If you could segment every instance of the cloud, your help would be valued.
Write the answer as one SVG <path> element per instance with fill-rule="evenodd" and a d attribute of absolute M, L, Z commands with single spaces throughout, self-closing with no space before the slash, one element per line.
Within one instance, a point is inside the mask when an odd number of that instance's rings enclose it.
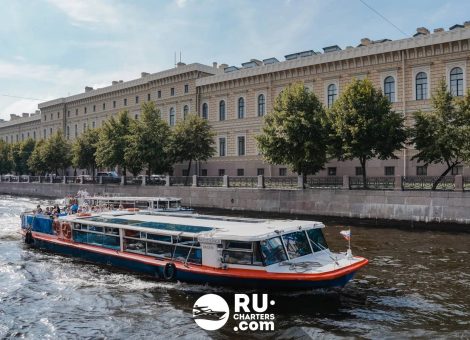
<path fill-rule="evenodd" d="M 176 4 L 179 8 L 182 8 L 186 6 L 187 2 L 187 0 L 175 0 Z"/>
<path fill-rule="evenodd" d="M 62 11 L 71 19 L 73 24 L 80 26 L 83 26 L 89 24 L 94 24 L 113 25 L 119 22 L 120 16 L 115 6 L 112 5 L 109 1 L 103 0 L 96 0 L 92 1 L 82 0 L 48 0 L 49 3 Z"/>

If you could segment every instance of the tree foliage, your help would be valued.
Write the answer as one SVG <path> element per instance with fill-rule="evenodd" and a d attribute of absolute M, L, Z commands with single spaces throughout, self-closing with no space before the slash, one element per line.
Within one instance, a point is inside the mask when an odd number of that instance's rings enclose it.
<path fill-rule="evenodd" d="M 27 174 L 31 172 L 28 165 L 28 161 L 34 149 L 36 142 L 31 138 L 29 138 L 24 141 L 12 144 L 10 148 L 11 156 L 11 160 L 13 163 L 13 171 L 18 175 Z"/>
<path fill-rule="evenodd" d="M 13 167 L 13 163 L 11 158 L 10 145 L 6 142 L 4 140 L 0 139 L 0 174 L 2 175 L 8 173 L 12 170 Z"/>
<path fill-rule="evenodd" d="M 207 120 L 203 119 L 196 115 L 191 114 L 184 120 L 178 122 L 173 131 L 171 137 L 170 151 L 172 156 L 172 160 L 179 163 L 188 161 L 187 173 L 189 173 L 193 161 L 206 161 L 215 154 L 214 140 L 215 134 L 212 129 Z"/>
<path fill-rule="evenodd" d="M 97 149 L 97 145 L 99 138 L 99 129 L 88 129 L 81 135 L 76 139 L 72 145 L 72 165 L 76 168 L 83 168 L 90 169 L 93 178 L 95 174 L 95 170 L 97 166 L 95 154 Z"/>
<path fill-rule="evenodd" d="M 168 146 L 170 138 L 170 129 L 167 123 L 160 118 L 160 112 L 156 107 L 154 102 L 142 103 L 142 112 L 139 119 L 131 122 L 130 133 L 128 137 L 128 144 L 125 151 L 125 159 L 128 166 L 134 174 L 138 173 L 146 166 L 149 176 L 153 173 L 163 173 L 168 171 L 171 165 L 168 155 Z"/>
<path fill-rule="evenodd" d="M 128 165 L 124 157 L 125 151 L 129 144 L 128 139 L 130 132 L 130 119 L 127 111 L 121 111 L 116 118 L 112 117 L 107 121 L 104 124 L 101 129 L 97 145 L 96 156 L 96 162 L 98 166 L 112 168 L 116 166 L 121 166 L 125 175 Z"/>
<path fill-rule="evenodd" d="M 344 91 L 334 103 L 328 114 L 331 127 L 331 142 L 330 153 L 339 160 L 346 160 L 359 159 L 362 169 L 364 187 L 367 187 L 366 176 L 366 161 L 376 157 L 383 160 L 391 158 L 397 159 L 393 152 L 402 148 L 407 136 L 403 117 L 391 109 L 391 104 L 381 91 L 374 88 L 369 79 L 364 80 L 355 80 L 348 85 Z"/>
<path fill-rule="evenodd" d="M 43 149 L 40 153 L 42 156 L 46 171 L 53 172 L 58 175 L 58 169 L 62 169 L 65 174 L 65 169 L 71 165 L 72 156 L 71 155 L 71 146 L 60 131 L 58 131 L 49 138 L 46 141 L 42 147 Z"/>
<path fill-rule="evenodd" d="M 45 162 L 45 148 L 46 140 L 42 139 L 37 142 L 33 151 L 29 159 L 28 160 L 28 166 L 33 174 L 40 174 L 40 175 L 44 174 L 47 170 L 47 166 Z"/>
<path fill-rule="evenodd" d="M 411 141 L 419 152 L 411 158 L 425 163 L 427 165 L 432 163 L 446 165 L 446 169 L 436 180 L 433 185 L 434 190 L 440 181 L 456 166 L 463 163 L 470 162 L 470 93 L 469 91 L 463 99 L 455 99 L 448 90 L 444 80 L 442 80 L 432 98 L 432 104 L 433 110 L 430 112 L 417 111 L 414 115 L 415 124 L 411 131 Z"/>
<path fill-rule="evenodd" d="M 315 94 L 304 87 L 303 83 L 296 83 L 285 88 L 275 100 L 273 111 L 266 115 L 261 135 L 256 136 L 259 150 L 267 162 L 274 164 L 285 164 L 294 172 L 305 175 L 314 174 L 323 168 L 327 160 L 328 131 L 325 110 Z"/>

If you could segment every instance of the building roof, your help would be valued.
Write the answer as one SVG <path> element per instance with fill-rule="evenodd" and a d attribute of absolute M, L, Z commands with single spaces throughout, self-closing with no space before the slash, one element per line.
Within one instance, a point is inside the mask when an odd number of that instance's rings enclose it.
<path fill-rule="evenodd" d="M 0 124 L 0 128 L 6 128 L 4 127 L 14 126 L 22 124 L 24 124 L 40 120 L 41 119 L 41 115 L 39 114 L 32 114 L 31 116 L 27 117 L 20 117 L 12 120 L 6 121 L 1 121 Z"/>

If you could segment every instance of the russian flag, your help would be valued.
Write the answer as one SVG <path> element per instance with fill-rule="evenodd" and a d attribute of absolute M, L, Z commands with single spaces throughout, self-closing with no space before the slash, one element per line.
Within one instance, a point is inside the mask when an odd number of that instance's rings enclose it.
<path fill-rule="evenodd" d="M 344 231 L 340 231 L 340 233 L 345 239 L 349 241 L 351 236 L 351 231 L 349 230 L 342 230 Z"/>

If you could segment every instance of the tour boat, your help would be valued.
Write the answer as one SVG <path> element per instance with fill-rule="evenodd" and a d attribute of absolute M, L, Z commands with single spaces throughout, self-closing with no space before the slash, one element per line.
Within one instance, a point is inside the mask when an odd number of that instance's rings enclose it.
<path fill-rule="evenodd" d="M 343 287 L 357 271 L 368 263 L 368 259 L 352 255 L 349 249 L 346 253 L 334 253 L 329 250 L 322 232 L 324 225 L 316 221 L 256 219 L 188 214 L 154 214 L 137 211 L 111 211 L 98 213 L 85 213 L 61 216 L 53 220 L 47 216 L 23 213 L 21 225 L 25 243 L 38 248 L 95 262 L 146 274 L 162 280 L 215 285 L 243 286 L 253 288 L 299 289 Z"/>

